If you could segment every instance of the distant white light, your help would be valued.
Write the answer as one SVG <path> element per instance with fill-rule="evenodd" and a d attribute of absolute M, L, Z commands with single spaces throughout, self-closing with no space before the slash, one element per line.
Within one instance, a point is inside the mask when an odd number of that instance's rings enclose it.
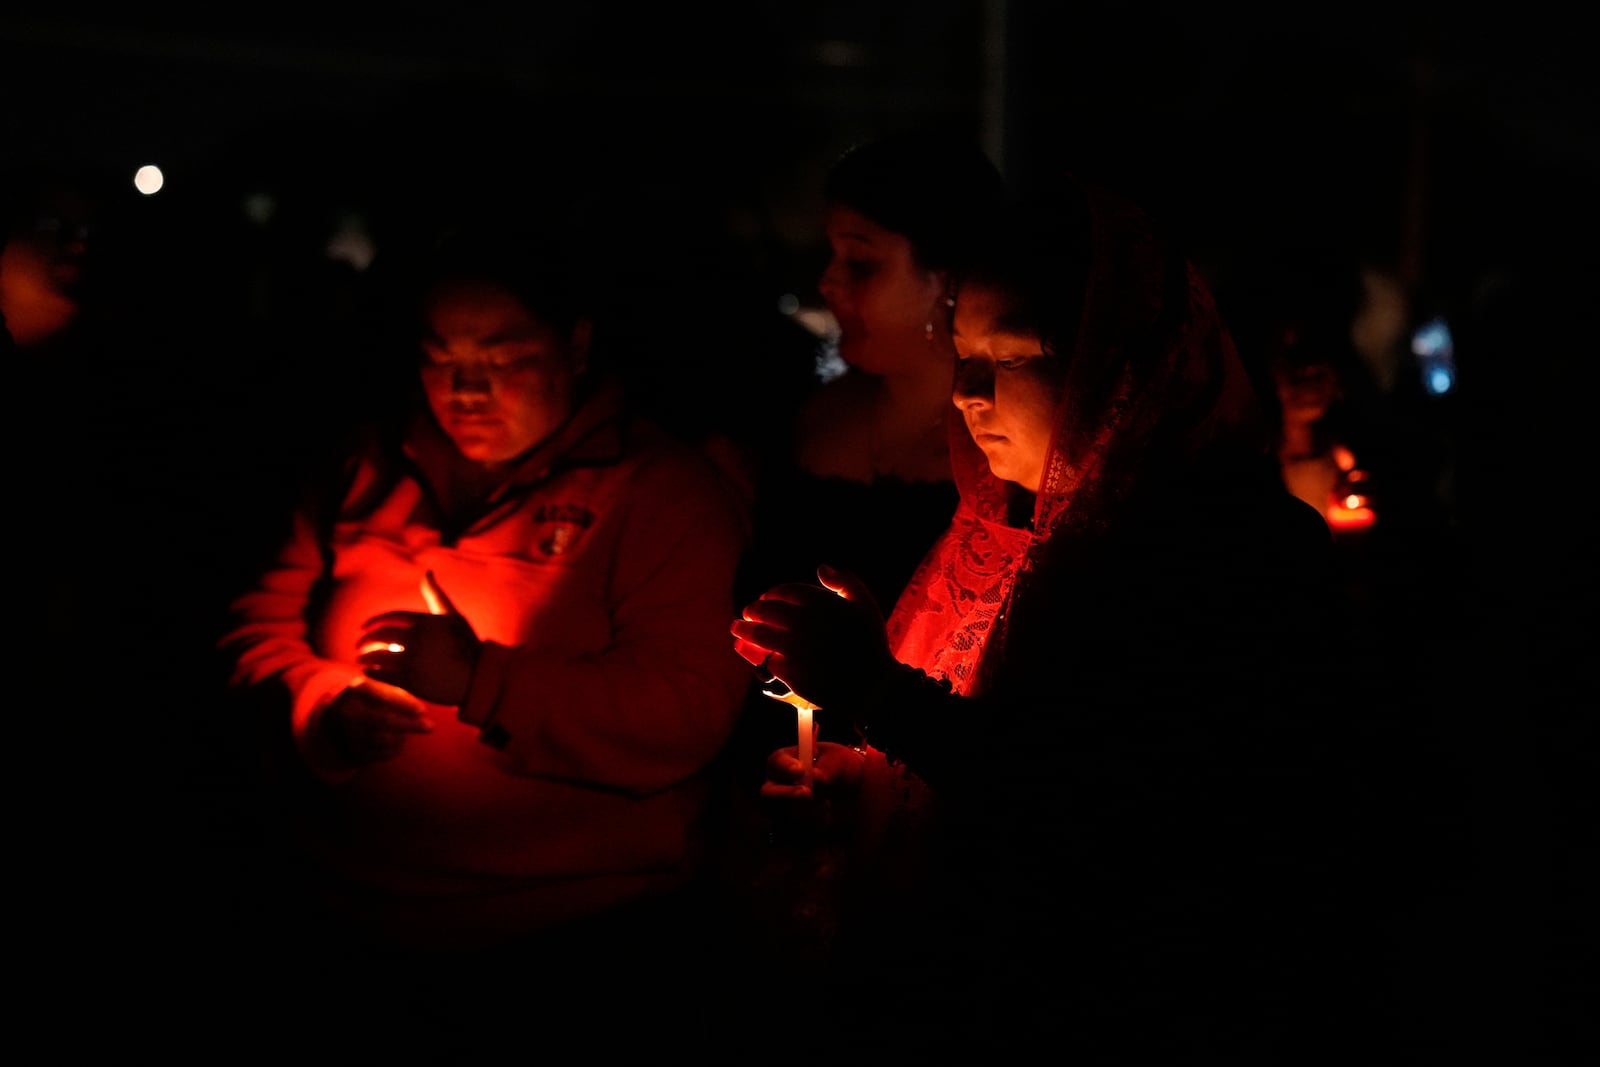
<path fill-rule="evenodd" d="M 152 195 L 159 191 L 164 185 L 164 177 L 159 167 L 152 164 L 147 164 L 139 167 L 134 176 L 134 185 L 139 192 L 146 195 Z"/>

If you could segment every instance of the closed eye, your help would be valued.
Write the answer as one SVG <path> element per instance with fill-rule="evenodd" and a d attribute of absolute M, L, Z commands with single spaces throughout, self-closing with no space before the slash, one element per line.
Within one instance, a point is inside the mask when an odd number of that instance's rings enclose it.
<path fill-rule="evenodd" d="M 1029 351 L 1024 353 L 996 356 L 995 361 L 996 365 L 1003 369 L 1014 370 L 1022 368 L 1033 362 L 1044 358 L 1045 353 L 1041 351 Z"/>
<path fill-rule="evenodd" d="M 425 367 L 443 369 L 470 366 L 476 364 L 483 366 L 492 371 L 505 372 L 534 369 L 555 359 L 556 353 L 542 346 L 530 350 L 528 345 L 489 353 L 480 360 L 452 358 L 451 354 L 440 347 L 425 344 L 421 347 Z"/>

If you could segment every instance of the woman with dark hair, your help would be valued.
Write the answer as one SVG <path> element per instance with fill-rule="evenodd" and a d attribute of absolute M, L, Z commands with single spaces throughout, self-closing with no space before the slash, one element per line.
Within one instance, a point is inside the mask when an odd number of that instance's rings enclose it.
<path fill-rule="evenodd" d="M 947 303 L 954 273 L 1010 198 L 998 169 L 976 145 L 953 147 L 948 136 L 929 130 L 908 130 L 856 144 L 837 158 L 824 179 L 825 227 L 830 254 L 817 286 L 836 326 L 818 382 L 809 394 L 787 408 L 794 416 L 777 431 L 782 443 L 768 450 L 755 484 L 751 542 L 737 585 L 745 599 L 778 582 L 809 579 L 819 559 L 832 559 L 859 576 L 882 603 L 891 603 L 948 520 L 958 498 L 947 448 L 952 360 Z M 752 685 L 730 765 L 758 769 L 766 753 L 793 733 L 792 722 Z M 742 784 L 758 787 L 759 773 Z"/>
<path fill-rule="evenodd" d="M 753 537 L 739 575 L 741 602 L 778 582 L 810 579 L 819 559 L 834 560 L 854 571 L 883 603 L 892 602 L 946 524 L 958 498 L 947 448 L 952 365 L 947 302 L 954 273 L 1007 200 L 1009 193 L 997 167 L 974 145 L 954 146 L 944 133 L 911 129 L 855 144 L 836 159 L 823 180 L 824 226 L 829 255 L 816 287 L 835 324 L 820 352 L 816 382 L 804 396 L 776 402 L 790 417 L 776 426 L 754 479 Z M 750 685 L 737 734 L 726 754 L 732 826 L 726 858 L 731 908 L 751 923 L 751 941 L 775 939 L 806 960 L 827 958 L 836 913 L 839 865 L 823 841 L 770 850 L 773 826 L 757 802 L 764 760 L 773 748 L 796 738 L 794 714 Z M 848 740 L 848 724 L 828 724 L 822 737 Z"/>
<path fill-rule="evenodd" d="M 1340 879 L 1351 788 L 1331 707 L 1323 628 L 1334 593 L 1328 529 L 1281 485 L 1268 418 L 1201 277 L 1144 213 L 1102 190 L 1073 187 L 1047 211 L 1020 216 L 956 278 L 952 455 L 961 503 L 885 620 L 868 585 L 824 557 L 814 582 L 780 583 L 750 603 L 732 626 L 736 649 L 778 693 L 787 690 L 857 735 L 855 744 L 820 742 L 807 786 L 793 745 L 772 753 L 764 793 L 772 805 L 824 806 L 833 826 L 853 826 L 859 884 L 848 951 L 828 990 L 864 1041 L 988 1057 L 1036 1049 L 1140 1063 L 1205 1054 L 1298 1062 L 1342 1037 L 1351 972 L 1339 936 Z"/>
<path fill-rule="evenodd" d="M 789 444 L 759 477 L 754 541 L 741 584 L 754 591 L 778 580 L 809 576 L 817 558 L 834 558 L 854 569 L 885 603 L 893 601 L 924 551 L 942 528 L 956 500 L 947 445 L 951 367 L 946 302 L 953 273 L 1008 196 L 1001 174 L 977 147 L 953 148 L 946 136 L 906 131 L 851 147 L 836 161 L 823 182 L 829 257 L 817 287 L 837 326 L 837 365 L 801 403 L 791 424 L 781 429 Z"/>

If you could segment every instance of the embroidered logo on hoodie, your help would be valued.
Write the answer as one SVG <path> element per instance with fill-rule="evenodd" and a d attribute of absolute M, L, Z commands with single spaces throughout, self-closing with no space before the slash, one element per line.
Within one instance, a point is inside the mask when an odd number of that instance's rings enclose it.
<path fill-rule="evenodd" d="M 572 549 L 579 537 L 594 521 L 594 512 L 585 506 L 573 504 L 546 504 L 536 508 L 534 520 L 540 530 L 537 545 L 539 551 L 548 557 L 563 555 Z"/>

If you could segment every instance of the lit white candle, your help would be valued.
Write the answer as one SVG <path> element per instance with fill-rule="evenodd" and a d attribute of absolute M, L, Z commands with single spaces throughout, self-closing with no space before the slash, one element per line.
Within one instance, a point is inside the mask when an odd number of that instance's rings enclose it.
<path fill-rule="evenodd" d="M 811 792 L 814 784 L 815 740 L 814 713 L 818 707 L 793 692 L 786 684 L 778 680 L 772 680 L 769 686 L 761 691 L 768 697 L 791 705 L 796 708 L 798 738 L 797 755 L 802 767 L 802 783 L 807 793 Z"/>
<path fill-rule="evenodd" d="M 813 707 L 807 703 L 800 702 L 796 704 L 798 723 L 798 756 L 802 769 L 802 783 L 807 792 L 812 791 L 814 780 L 814 742 Z"/>

